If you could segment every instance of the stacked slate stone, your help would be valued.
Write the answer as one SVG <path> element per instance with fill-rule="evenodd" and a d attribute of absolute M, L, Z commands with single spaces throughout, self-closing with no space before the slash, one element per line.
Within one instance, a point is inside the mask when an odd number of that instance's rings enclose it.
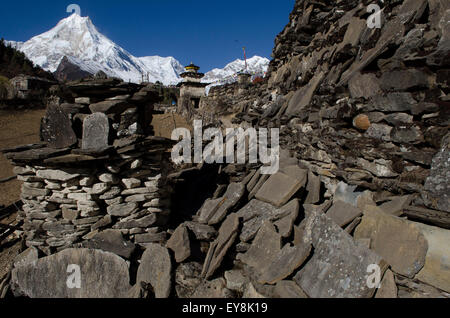
<path fill-rule="evenodd" d="M 153 102 L 158 100 L 158 94 L 150 88 L 119 82 L 113 79 L 96 80 L 69 84 L 67 88 L 76 103 L 58 103 L 58 97 L 48 107 L 46 117 L 42 120 L 41 133 L 45 141 L 39 144 L 23 146 L 4 150 L 6 157 L 12 160 L 19 180 L 23 181 L 22 193 L 23 211 L 18 214 L 24 221 L 25 238 L 27 246 L 36 246 L 47 254 L 92 240 L 101 229 L 112 228 L 139 244 L 163 240 L 165 236 L 158 227 L 167 223 L 170 211 L 170 187 L 166 186 L 166 177 L 171 169 L 168 156 L 172 141 L 143 134 L 149 131 Z M 99 102 L 100 96 L 107 99 Z"/>
<path fill-rule="evenodd" d="M 368 28 L 367 1 L 346 0 L 334 2 L 298 0 L 291 15 L 291 21 L 276 39 L 266 91 L 259 97 L 245 102 L 250 107 L 242 109 L 238 106 L 248 96 L 230 95 L 224 99 L 227 108 L 234 108 L 237 113 L 234 119 L 234 124 L 267 127 L 279 127 L 282 147 L 294 151 L 304 165 L 336 186 L 339 181 L 377 191 L 385 190 L 398 194 L 421 193 L 416 204 L 443 211 L 450 211 L 449 182 L 448 174 L 442 173 L 448 154 L 448 136 L 450 121 L 449 73 L 450 59 L 450 3 L 432 0 L 380 1 L 382 28 Z"/>

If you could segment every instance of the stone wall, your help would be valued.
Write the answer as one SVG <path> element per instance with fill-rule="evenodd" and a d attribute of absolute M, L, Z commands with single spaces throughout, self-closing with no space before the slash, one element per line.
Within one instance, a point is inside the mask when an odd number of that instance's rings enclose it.
<path fill-rule="evenodd" d="M 161 99 L 157 87 L 124 83 L 115 79 L 93 79 L 86 81 L 72 82 L 55 91 L 41 125 L 42 143 L 22 146 L 4 150 L 5 156 L 13 162 L 18 179 L 24 182 L 21 197 L 24 204 L 18 218 L 24 221 L 23 227 L 26 245 L 36 247 L 48 254 L 75 246 L 93 246 L 97 244 L 96 235 L 104 229 L 114 229 L 135 243 L 142 244 L 165 240 L 165 233 L 158 228 L 169 220 L 171 187 L 166 184 L 166 178 L 172 169 L 169 158 L 172 141 L 151 136 L 151 122 L 154 103 Z"/>
<path fill-rule="evenodd" d="M 23 181 L 21 198 L 24 204 L 19 216 L 24 222 L 24 226 L 26 245 L 37 247 L 48 254 L 82 243 L 89 245 L 99 231 L 109 228 L 116 229 L 135 243 L 146 243 L 164 241 L 166 235 L 157 227 L 166 224 L 170 213 L 170 188 L 165 184 L 168 168 L 163 165 L 169 161 L 164 151 L 167 146 L 157 140 L 147 139 L 142 141 L 142 148 L 126 151 L 128 145 L 116 148 L 117 155 L 110 155 L 109 159 L 96 158 L 86 159 L 67 156 L 46 159 L 48 164 L 30 164 L 14 168 L 19 180 Z"/>

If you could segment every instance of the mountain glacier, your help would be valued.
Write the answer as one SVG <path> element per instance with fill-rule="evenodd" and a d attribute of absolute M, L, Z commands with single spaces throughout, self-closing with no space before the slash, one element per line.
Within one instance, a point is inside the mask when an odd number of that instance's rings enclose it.
<path fill-rule="evenodd" d="M 175 85 L 183 79 L 179 75 L 184 72 L 184 68 L 179 61 L 172 57 L 149 56 L 145 57 L 136 57 L 131 54 L 100 33 L 88 17 L 81 17 L 75 13 L 62 20 L 52 29 L 25 42 L 8 41 L 10 45 L 25 53 L 29 59 L 46 70 L 52 72 L 56 71 L 62 59 L 66 56 L 70 62 L 84 71 L 94 74 L 101 70 L 110 76 L 121 78 L 125 81 L 140 83 L 143 79 L 152 82 L 159 81 L 166 85 Z M 245 61 L 237 60 L 227 65 L 224 69 L 215 69 L 205 74 L 204 82 L 212 83 L 218 85 L 231 82 L 235 80 L 234 74 L 245 69 Z M 256 56 L 248 60 L 248 72 L 262 75 L 267 69 L 270 60 Z"/>

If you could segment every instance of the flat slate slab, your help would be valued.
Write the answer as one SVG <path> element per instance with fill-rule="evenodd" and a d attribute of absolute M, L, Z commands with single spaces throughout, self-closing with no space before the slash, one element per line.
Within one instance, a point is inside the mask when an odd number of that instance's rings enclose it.
<path fill-rule="evenodd" d="M 167 243 L 167 247 L 173 251 L 175 255 L 175 259 L 177 263 L 181 263 L 190 257 L 191 253 L 189 234 L 187 229 L 185 225 L 180 225 L 175 231 Z"/>
<path fill-rule="evenodd" d="M 426 239 L 417 226 L 406 220 L 380 212 L 366 210 L 361 223 L 356 229 L 354 235 L 355 239 L 371 239 L 371 248 L 388 262 L 394 272 L 412 278 L 424 267 L 426 254 L 428 249 L 428 244 Z"/>
<path fill-rule="evenodd" d="M 74 131 L 72 127 L 72 123 L 67 112 L 61 107 L 57 105 L 48 105 L 46 115 L 42 122 L 41 127 L 41 134 L 43 139 L 48 143 L 49 147 L 55 148 L 57 149 L 70 147 L 75 144 L 78 140 Z"/>
<path fill-rule="evenodd" d="M 150 284 L 154 290 L 156 298 L 169 298 L 172 286 L 172 280 L 171 276 L 172 266 L 170 255 L 168 249 L 158 244 L 149 244 L 146 249 L 141 259 L 141 263 L 138 269 L 137 276 L 137 283 L 139 284 L 143 282 Z"/>
<path fill-rule="evenodd" d="M 113 253 L 126 259 L 129 259 L 135 250 L 136 247 L 135 244 L 124 239 L 122 233 L 118 230 L 114 230 L 108 229 L 97 234 L 89 241 L 83 243 L 84 247 L 93 249 L 97 249 Z"/>
<path fill-rule="evenodd" d="M 304 233 L 304 242 L 310 240 L 314 248 L 314 255 L 308 262 L 303 269 L 298 272 L 294 280 L 309 297 L 314 298 L 369 298 L 373 296 L 375 289 L 368 286 L 367 281 L 369 265 L 379 265 L 382 276 L 387 267 L 386 263 L 374 252 L 356 243 L 351 236 L 344 231 L 323 213 L 311 212 L 307 218 Z"/>
<path fill-rule="evenodd" d="M 237 258 L 239 260 L 255 269 L 258 274 L 260 275 L 265 272 L 267 268 L 274 260 L 276 256 L 281 250 L 281 236 L 276 230 L 273 224 L 269 221 L 265 221 L 259 230 L 251 246 L 248 251 L 244 254 L 239 254 Z"/>
<path fill-rule="evenodd" d="M 291 230 L 289 227 L 293 220 L 295 220 L 298 213 L 299 206 L 297 200 L 293 200 L 281 208 L 277 208 L 270 204 L 254 199 L 245 206 L 237 213 L 243 220 L 244 224 L 241 231 L 240 240 L 243 242 L 248 242 L 254 238 L 265 221 L 273 221 L 279 228 L 280 233 L 284 236 Z"/>
<path fill-rule="evenodd" d="M 266 270 L 262 275 L 258 281 L 262 284 L 275 284 L 280 281 L 290 276 L 297 269 L 304 263 L 309 256 L 311 252 L 311 244 L 301 244 L 296 246 L 292 246 L 288 244 L 283 247 L 283 248 L 275 257 L 273 261 L 269 265 Z"/>
<path fill-rule="evenodd" d="M 223 223 L 219 231 L 219 236 L 211 245 L 207 255 L 205 261 L 202 272 L 202 276 L 207 279 L 211 277 L 214 273 L 220 266 L 226 254 L 231 247 L 234 243 L 238 235 L 240 220 L 237 214 L 230 214 L 227 218 Z"/>
<path fill-rule="evenodd" d="M 62 155 L 70 153 L 70 148 L 59 149 L 49 148 L 40 148 L 38 149 L 33 149 L 27 150 L 20 152 L 10 152 L 5 154 L 5 158 L 15 161 L 32 161 L 41 160 Z"/>
<path fill-rule="evenodd" d="M 82 149 L 85 150 L 101 150 L 107 148 L 109 145 L 109 136 L 110 130 L 109 119 L 105 114 L 101 113 L 95 113 L 90 115 L 84 119 L 83 126 Z"/>
<path fill-rule="evenodd" d="M 256 194 L 257 199 L 271 204 L 277 207 L 280 207 L 287 203 L 292 197 L 302 186 L 302 182 L 283 173 L 280 172 L 271 176 Z"/>
<path fill-rule="evenodd" d="M 245 183 L 231 183 L 228 187 L 226 193 L 220 198 L 206 201 L 198 213 L 198 222 L 205 224 L 211 225 L 215 225 L 220 223 L 226 216 L 230 209 L 232 209 L 239 201 L 242 197 L 245 191 Z"/>
<path fill-rule="evenodd" d="M 13 289 L 16 296 L 23 295 L 32 298 L 119 298 L 126 297 L 127 293 L 131 287 L 129 284 L 130 279 L 128 266 L 125 260 L 114 254 L 98 250 L 86 249 L 67 249 L 59 253 L 37 260 L 14 269 L 12 273 L 12 279 Z M 68 288 L 67 282 L 70 275 L 75 272 L 68 272 L 69 265 L 79 265 L 81 282 L 80 288 Z"/>
<path fill-rule="evenodd" d="M 327 216 L 331 219 L 338 225 L 341 227 L 343 227 L 351 223 L 355 219 L 363 214 L 361 210 L 354 206 L 349 204 L 342 201 L 336 201 L 331 208 L 327 211 Z"/>

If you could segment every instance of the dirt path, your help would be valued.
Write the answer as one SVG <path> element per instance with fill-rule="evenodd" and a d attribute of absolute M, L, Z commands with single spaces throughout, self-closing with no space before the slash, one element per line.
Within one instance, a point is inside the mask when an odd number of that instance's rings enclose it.
<path fill-rule="evenodd" d="M 40 119 L 45 115 L 45 110 L 22 110 L 18 111 L 0 111 L 0 148 L 6 148 L 24 144 L 39 142 L 39 135 Z M 4 205 L 7 206 L 19 200 L 21 183 L 21 182 L 15 180 L 4 183 L 0 183 L 0 205 Z M 0 179 L 9 177 L 13 175 L 12 167 L 8 160 L 4 156 L 0 154 Z"/>

